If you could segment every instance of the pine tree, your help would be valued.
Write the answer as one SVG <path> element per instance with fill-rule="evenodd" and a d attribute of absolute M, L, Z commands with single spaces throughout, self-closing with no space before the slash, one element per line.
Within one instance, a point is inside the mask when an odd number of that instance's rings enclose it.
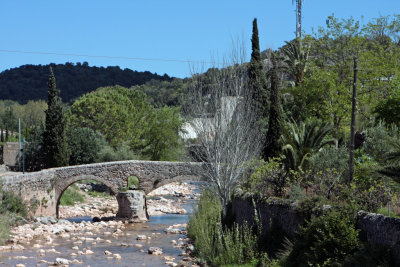
<path fill-rule="evenodd" d="M 257 120 L 259 122 L 267 117 L 268 107 L 268 101 L 267 84 L 266 77 L 263 71 L 263 63 L 261 57 L 259 42 L 258 30 L 256 17 L 253 21 L 253 30 L 251 42 L 252 42 L 252 52 L 248 72 L 250 95 L 253 99 L 253 102 L 255 106 L 257 116 Z"/>
<path fill-rule="evenodd" d="M 272 63 L 271 76 L 270 105 L 269 118 L 268 129 L 266 137 L 266 145 L 264 151 L 264 158 L 270 158 L 279 156 L 281 148 L 279 141 L 281 134 L 281 123 L 282 119 L 279 81 L 276 58 L 274 53 L 272 53 Z"/>
<path fill-rule="evenodd" d="M 50 66 L 50 75 L 48 83 L 48 102 L 47 100 L 48 108 L 46 111 L 45 131 L 43 133 L 43 152 L 44 156 L 45 164 L 47 168 L 64 166 L 68 165 L 69 159 L 68 151 L 65 132 L 66 122 L 64 111 L 62 104 L 61 98 L 59 96 L 60 91 L 56 89 L 56 82 L 52 68 Z"/>

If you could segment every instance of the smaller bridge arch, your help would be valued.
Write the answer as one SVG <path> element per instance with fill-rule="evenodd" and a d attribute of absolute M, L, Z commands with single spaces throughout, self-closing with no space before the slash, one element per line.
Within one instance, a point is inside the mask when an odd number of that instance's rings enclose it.
<path fill-rule="evenodd" d="M 60 200 L 62 196 L 66 189 L 75 183 L 79 181 L 86 180 L 93 180 L 101 183 L 108 187 L 113 195 L 116 195 L 119 191 L 115 186 L 111 184 L 106 180 L 100 177 L 99 177 L 92 175 L 81 175 L 72 177 L 69 178 L 64 180 L 58 184 L 57 185 L 55 189 L 56 209 L 56 216 L 58 219 L 59 215 L 59 208 Z"/>

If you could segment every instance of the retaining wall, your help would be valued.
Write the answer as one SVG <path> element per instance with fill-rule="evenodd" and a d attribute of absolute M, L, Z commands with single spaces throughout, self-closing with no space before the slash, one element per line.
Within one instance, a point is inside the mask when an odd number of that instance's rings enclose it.
<path fill-rule="evenodd" d="M 254 198 L 245 195 L 234 197 L 232 204 L 232 213 L 237 223 L 242 224 L 244 223 L 255 224 L 254 214 L 255 215 L 255 209 L 259 215 L 263 228 L 263 233 L 265 238 L 269 238 L 278 229 L 288 237 L 294 237 L 299 227 L 305 221 L 301 214 L 294 205 L 278 199 L 265 201 Z M 400 266 L 400 219 L 391 218 L 378 214 L 358 211 L 356 227 L 360 230 L 360 239 L 374 246 L 390 248 L 394 259 L 396 260 L 396 266 Z M 254 208 L 255 203 L 256 209 Z"/>

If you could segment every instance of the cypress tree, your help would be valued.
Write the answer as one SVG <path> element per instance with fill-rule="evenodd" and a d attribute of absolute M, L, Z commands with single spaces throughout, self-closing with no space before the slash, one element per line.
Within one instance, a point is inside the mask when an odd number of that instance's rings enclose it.
<path fill-rule="evenodd" d="M 45 131 L 43 133 L 43 152 L 45 164 L 47 168 L 64 166 L 68 165 L 69 159 L 66 138 L 65 130 L 66 124 L 66 120 L 64 110 L 62 104 L 61 98 L 59 96 L 60 91 L 56 89 L 56 82 L 52 68 L 50 66 L 50 75 L 48 83 L 48 102 L 47 100 L 48 108 L 46 111 Z"/>
<path fill-rule="evenodd" d="M 4 131 L 3 127 L 1 128 L 0 129 L 0 142 L 4 142 L 3 129 Z"/>
<path fill-rule="evenodd" d="M 250 97 L 252 97 L 256 112 L 256 120 L 259 122 L 264 119 L 268 117 L 268 101 L 267 84 L 266 77 L 263 71 L 263 64 L 260 51 L 258 30 L 256 17 L 253 21 L 253 30 L 251 42 L 252 42 L 252 51 L 251 58 L 248 70 L 248 78 L 250 93 Z"/>
<path fill-rule="evenodd" d="M 264 151 L 264 159 L 280 156 L 279 155 L 281 148 L 279 141 L 281 134 L 281 123 L 282 119 L 279 81 L 276 58 L 274 53 L 272 53 L 272 66 L 270 79 L 271 79 L 270 86 L 271 84 L 270 97 L 270 105 L 269 118 L 268 129 L 266 137 L 266 145 Z"/>

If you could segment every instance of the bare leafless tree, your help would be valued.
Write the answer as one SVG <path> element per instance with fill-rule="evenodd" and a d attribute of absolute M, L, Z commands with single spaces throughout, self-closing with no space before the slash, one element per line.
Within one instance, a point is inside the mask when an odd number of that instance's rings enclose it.
<path fill-rule="evenodd" d="M 212 183 L 226 211 L 234 188 L 241 182 L 248 169 L 248 162 L 259 155 L 262 147 L 262 135 L 256 121 L 255 111 L 247 81 L 247 68 L 245 63 L 244 49 L 238 49 L 233 52 L 229 62 L 225 61 L 223 68 L 212 68 L 202 74 L 193 74 L 187 89 L 185 111 L 190 116 L 189 120 L 192 130 L 197 134 L 196 143 L 193 149 L 195 159 L 205 162 L 199 173 Z"/>

